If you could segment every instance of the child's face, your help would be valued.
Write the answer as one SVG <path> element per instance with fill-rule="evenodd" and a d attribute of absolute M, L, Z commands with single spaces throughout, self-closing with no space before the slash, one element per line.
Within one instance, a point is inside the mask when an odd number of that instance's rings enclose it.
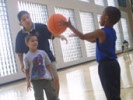
<path fill-rule="evenodd" d="M 32 36 L 32 38 L 31 36 L 27 43 L 27 46 L 30 48 L 28 49 L 36 50 L 38 45 L 38 40 L 36 36 Z"/>
<path fill-rule="evenodd" d="M 23 14 L 21 18 L 20 23 L 23 27 L 27 28 L 32 27 L 32 21 L 29 14 Z"/>

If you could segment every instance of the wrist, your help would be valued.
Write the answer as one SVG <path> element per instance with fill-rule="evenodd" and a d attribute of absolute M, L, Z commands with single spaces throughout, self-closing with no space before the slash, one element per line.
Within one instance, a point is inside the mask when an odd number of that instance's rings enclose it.
<path fill-rule="evenodd" d="M 61 35 L 54 34 L 53 37 L 59 38 L 60 36 Z"/>
<path fill-rule="evenodd" d="M 27 76 L 26 81 L 30 81 L 30 77 L 28 77 Z"/>
<path fill-rule="evenodd" d="M 23 63 L 19 64 L 22 66 L 20 67 L 24 67 L 24 64 Z"/>
<path fill-rule="evenodd" d="M 62 35 L 57 35 L 56 37 L 60 39 L 62 38 Z"/>
<path fill-rule="evenodd" d="M 31 80 L 27 81 L 27 84 L 31 83 L 30 82 L 30 81 Z"/>
<path fill-rule="evenodd" d="M 24 68 L 24 66 L 21 66 L 21 68 Z"/>
<path fill-rule="evenodd" d="M 67 26 L 71 29 L 73 27 L 71 23 L 70 25 Z"/>
<path fill-rule="evenodd" d="M 54 78 L 54 76 L 55 75 L 51 74 L 51 77 Z"/>

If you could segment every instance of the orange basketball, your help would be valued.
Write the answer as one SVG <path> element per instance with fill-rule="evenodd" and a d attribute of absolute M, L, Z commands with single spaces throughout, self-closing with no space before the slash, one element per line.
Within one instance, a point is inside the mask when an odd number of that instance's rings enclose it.
<path fill-rule="evenodd" d="M 62 16 L 64 15 L 58 14 L 54 14 L 50 16 L 47 23 L 48 24 L 48 28 L 51 33 L 54 34 L 58 35 L 62 33 L 66 30 L 66 27 L 64 26 L 60 26 L 60 22 L 61 20 L 66 21 L 67 21 L 66 17 Z"/>

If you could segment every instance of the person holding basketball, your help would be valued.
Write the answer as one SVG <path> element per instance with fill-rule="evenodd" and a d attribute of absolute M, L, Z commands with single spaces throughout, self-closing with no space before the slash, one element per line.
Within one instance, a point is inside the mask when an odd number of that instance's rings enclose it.
<path fill-rule="evenodd" d="M 37 23 L 33 23 L 31 19 L 30 14 L 26 11 L 20 11 L 17 16 L 21 26 L 23 26 L 23 29 L 20 30 L 17 35 L 16 38 L 15 51 L 19 59 L 22 72 L 26 71 L 24 69 L 23 58 L 23 54 L 28 52 L 29 48 L 26 46 L 25 42 L 25 38 L 27 35 L 35 33 L 37 35 L 38 41 L 38 49 L 43 50 L 45 51 L 50 59 L 51 63 L 52 61 L 51 67 L 52 65 L 52 71 L 55 79 L 54 83 L 56 90 L 58 96 L 59 94 L 59 78 L 57 72 L 56 65 L 56 61 L 54 56 L 50 49 L 50 47 L 48 39 L 54 39 L 56 37 L 66 41 L 67 43 L 67 39 L 62 35 L 58 35 L 54 36 L 49 31 L 46 25 L 45 24 Z"/>
<path fill-rule="evenodd" d="M 121 100 L 120 93 L 120 68 L 119 64 L 117 60 L 117 56 L 115 50 L 116 41 L 117 37 L 116 36 L 116 32 L 114 28 L 112 27 L 120 20 L 121 16 L 121 13 L 119 9 L 115 7 L 109 6 L 105 8 L 102 15 L 100 19 L 100 25 L 104 27 L 104 28 L 96 30 L 93 32 L 88 33 L 84 34 L 76 29 L 72 24 L 71 25 L 70 18 L 68 22 L 64 21 L 62 21 L 61 20 L 60 25 L 69 27 L 75 34 L 74 35 L 78 36 L 80 39 L 85 40 L 86 40 L 93 43 L 96 42 L 96 57 L 98 64 L 98 72 L 103 89 L 107 98 L 107 100 Z"/>

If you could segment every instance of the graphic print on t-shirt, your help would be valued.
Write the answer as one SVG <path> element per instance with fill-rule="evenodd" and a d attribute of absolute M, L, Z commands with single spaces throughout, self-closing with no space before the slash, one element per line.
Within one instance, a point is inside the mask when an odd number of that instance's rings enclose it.
<path fill-rule="evenodd" d="M 45 69 L 43 63 L 43 58 L 40 54 L 33 59 L 33 63 L 32 74 L 31 72 L 32 76 L 31 74 L 32 78 L 38 78 L 36 79 L 40 78 L 44 78 L 43 77 L 45 74 Z"/>

